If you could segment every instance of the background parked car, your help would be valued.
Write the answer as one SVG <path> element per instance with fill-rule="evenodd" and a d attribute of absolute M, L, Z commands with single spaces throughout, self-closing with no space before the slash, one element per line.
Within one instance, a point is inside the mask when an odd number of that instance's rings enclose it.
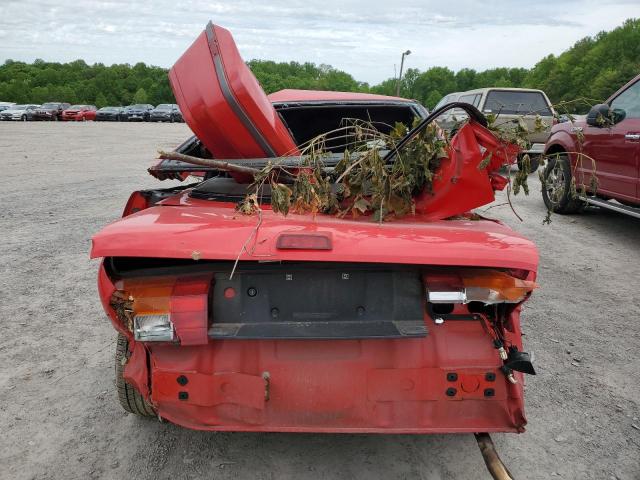
<path fill-rule="evenodd" d="M 14 105 L 16 104 L 12 102 L 0 102 L 0 112 L 4 111 L 4 110 L 8 109 Z"/>
<path fill-rule="evenodd" d="M 605 103 L 593 106 L 586 118 L 557 124 L 553 127 L 544 152 L 550 156 L 544 172 L 545 181 L 542 195 L 548 209 L 564 214 L 577 213 L 589 204 L 634 216 L 640 218 L 640 171 L 638 166 L 640 158 L 640 74 L 612 95 Z M 575 195 L 571 190 L 579 192 L 585 187 L 587 195 Z M 594 171 L 598 182 L 592 182 Z M 572 182 L 576 188 L 572 190 Z M 581 152 L 581 156 L 574 152 Z"/>
<path fill-rule="evenodd" d="M 44 104 L 40 107 L 35 110 L 33 114 L 33 120 L 45 120 L 54 121 L 61 120 L 62 113 L 65 109 L 69 108 L 70 104 L 69 103 L 53 102 L 49 102 Z"/>
<path fill-rule="evenodd" d="M 149 121 L 150 117 L 150 113 L 154 108 L 154 106 L 149 104 L 136 104 L 128 107 L 127 116 L 127 121 Z"/>
<path fill-rule="evenodd" d="M 437 118 L 437 124 L 446 130 L 450 130 L 459 120 L 455 118 L 453 110 L 449 110 Z M 435 110 L 447 104 L 457 101 L 461 93 L 459 92 L 454 92 L 449 94 L 444 97 L 438 102 L 434 108 Z"/>
<path fill-rule="evenodd" d="M 0 113 L 0 118 L 3 120 L 17 120 L 26 121 L 31 120 L 34 112 L 41 105 L 31 104 L 23 104 L 19 105 L 15 105 L 5 110 Z"/>
<path fill-rule="evenodd" d="M 74 105 L 63 111 L 62 115 L 62 119 L 66 121 L 80 121 L 95 120 L 96 116 L 96 107 L 93 105 Z"/>
<path fill-rule="evenodd" d="M 524 153 L 529 153 L 531 160 L 531 172 L 536 171 L 539 165 L 539 159 L 544 150 L 544 145 L 549 136 L 551 127 L 554 122 L 554 113 L 551 103 L 545 93 L 540 90 L 515 88 L 484 88 L 457 93 L 458 97 L 455 101 L 468 103 L 476 107 L 485 114 L 494 114 L 497 118 L 495 125 L 500 129 L 513 129 L 521 118 L 532 133 L 527 136 L 531 146 Z M 453 109 L 451 118 L 439 123 L 442 128 L 449 130 L 461 121 L 466 120 L 467 116 L 462 109 Z M 539 115 L 547 126 L 543 131 L 534 133 L 536 120 Z"/>
<path fill-rule="evenodd" d="M 168 122 L 172 123 L 182 121 L 182 116 L 177 104 L 160 104 L 154 109 L 150 113 L 150 121 L 157 122 Z"/>
<path fill-rule="evenodd" d="M 95 121 L 123 121 L 127 119 L 124 107 L 118 107 L 108 106 L 99 109 L 96 113 Z"/>

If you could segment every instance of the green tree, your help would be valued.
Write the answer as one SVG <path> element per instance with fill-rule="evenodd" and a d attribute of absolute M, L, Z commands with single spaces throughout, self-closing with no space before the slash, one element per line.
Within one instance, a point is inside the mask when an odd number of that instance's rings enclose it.
<path fill-rule="evenodd" d="M 109 103 L 107 99 L 104 94 L 101 91 L 97 96 L 95 100 L 95 104 L 97 108 L 101 108 L 109 105 Z"/>
<path fill-rule="evenodd" d="M 139 88 L 135 93 L 133 97 L 132 102 L 134 104 L 146 104 L 148 100 L 147 99 L 147 93 L 145 89 L 143 88 Z"/>

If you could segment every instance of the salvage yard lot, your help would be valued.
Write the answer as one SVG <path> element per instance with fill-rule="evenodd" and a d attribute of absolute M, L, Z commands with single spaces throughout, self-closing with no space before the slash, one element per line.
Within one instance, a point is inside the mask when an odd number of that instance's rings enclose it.
<path fill-rule="evenodd" d="M 216 433 L 191 431 L 124 413 L 115 396 L 113 369 L 115 334 L 100 305 L 96 289 L 97 262 L 88 260 L 91 234 L 119 216 L 131 191 L 161 184 L 145 172 L 158 149 L 171 149 L 191 134 L 184 124 L 117 124 L 4 123 L 0 125 L 1 200 L 0 301 L 0 461 L 2 478 L 32 479 L 63 478 L 217 478 L 468 479 L 489 478 L 472 435 L 427 436 Z M 524 308 L 523 321 L 525 349 L 535 352 L 536 377 L 528 377 L 526 399 L 529 426 L 523 435 L 493 435 L 500 455 L 517 478 L 640 479 L 640 295 L 637 290 L 640 271 L 640 220 L 611 213 L 588 212 L 574 217 L 554 216 L 550 226 L 540 224 L 546 212 L 539 194 L 539 181 L 531 176 L 532 196 L 513 199 L 523 224 L 504 205 L 487 210 L 536 242 L 541 253 L 539 288 Z M 502 193 L 495 204 L 506 202 Z"/>

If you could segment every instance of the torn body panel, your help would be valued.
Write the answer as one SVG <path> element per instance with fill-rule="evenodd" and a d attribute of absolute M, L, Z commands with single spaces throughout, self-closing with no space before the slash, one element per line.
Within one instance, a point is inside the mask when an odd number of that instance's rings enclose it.
<path fill-rule="evenodd" d="M 420 314 L 429 333 L 417 338 L 346 338 L 341 340 L 237 339 L 210 338 L 205 344 L 189 344 L 190 333 L 184 327 L 192 324 L 189 318 L 176 316 L 185 306 L 173 298 L 188 298 L 202 290 L 202 271 L 190 277 L 185 270 L 175 279 L 169 310 L 177 332 L 181 332 L 175 342 L 133 344 L 126 375 L 160 416 L 185 427 L 209 430 L 255 431 L 396 433 L 491 432 L 521 432 L 526 424 L 524 415 L 522 374 L 514 371 L 515 385 L 501 373 L 502 361 L 483 323 L 471 309 L 440 324 L 427 307 Z M 505 342 L 521 350 L 519 318 L 520 307 L 506 311 L 503 333 Z M 123 279 L 101 287 L 104 292 L 117 287 L 133 290 L 140 282 L 139 273 L 121 274 Z M 102 266 L 101 282 L 111 283 L 110 277 L 116 275 Z M 150 367 L 146 372 L 146 357 L 135 353 L 149 351 Z M 222 303 L 233 300 L 213 296 L 208 301 Z M 212 313 L 207 320 L 209 325 L 215 325 L 219 319 Z M 157 295 L 154 287 L 149 295 Z"/>

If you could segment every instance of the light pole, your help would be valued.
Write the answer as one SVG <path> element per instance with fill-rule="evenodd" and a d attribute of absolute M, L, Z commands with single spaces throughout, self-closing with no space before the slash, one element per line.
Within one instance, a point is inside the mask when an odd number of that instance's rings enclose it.
<path fill-rule="evenodd" d="M 398 80 L 397 79 L 396 92 L 396 96 L 400 96 L 400 87 L 402 78 L 403 70 L 403 65 L 405 56 L 407 56 L 411 54 L 411 50 L 408 50 L 402 53 L 402 54 Z"/>

